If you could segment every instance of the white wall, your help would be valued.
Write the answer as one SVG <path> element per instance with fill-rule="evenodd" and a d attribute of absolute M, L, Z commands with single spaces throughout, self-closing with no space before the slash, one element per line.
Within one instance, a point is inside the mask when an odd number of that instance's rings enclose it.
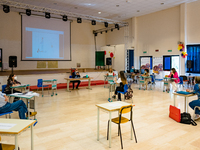
<path fill-rule="evenodd" d="M 76 63 L 81 63 L 81 67 L 84 68 L 94 68 L 95 66 L 95 50 L 93 30 L 103 28 L 103 24 L 97 24 L 96 26 L 92 26 L 90 22 L 84 22 L 80 24 L 77 24 L 75 20 L 71 25 L 71 45 L 72 61 L 58 61 L 58 69 L 63 69 L 67 68 L 76 67 Z M 17 62 L 19 66 L 15 69 L 18 70 L 32 70 L 37 69 L 37 61 L 21 61 L 21 16 L 16 12 L 11 12 L 7 14 L 0 10 L 0 21 L 1 19 L 0 28 L 0 46 L 3 50 L 3 63 L 8 63 L 8 57 L 11 55 L 16 55 L 18 60 Z M 106 45 L 105 41 L 106 39 L 104 34 L 101 35 L 98 35 L 97 44 L 97 48 L 102 47 L 100 46 Z"/>
<path fill-rule="evenodd" d="M 200 43 L 200 16 L 199 18 L 200 10 L 200 1 L 198 0 L 198 1 L 187 4 L 187 43 L 190 44 L 195 44 Z"/>
<path fill-rule="evenodd" d="M 117 45 L 105 46 L 101 47 L 101 51 L 106 51 L 105 60 L 106 62 L 106 58 L 110 57 L 110 56 L 111 51 L 114 55 L 114 57 L 112 59 L 112 68 L 119 72 L 120 71 L 125 70 L 125 49 L 124 44 L 121 44 Z"/>

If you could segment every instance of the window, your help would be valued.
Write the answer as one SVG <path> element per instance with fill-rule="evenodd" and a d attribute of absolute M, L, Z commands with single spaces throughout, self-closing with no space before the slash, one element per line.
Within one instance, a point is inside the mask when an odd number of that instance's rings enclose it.
<path fill-rule="evenodd" d="M 165 55 L 167 56 L 163 56 L 163 70 L 165 71 L 169 71 L 172 69 L 170 68 L 175 68 L 178 73 L 179 73 L 179 55 Z"/>
<path fill-rule="evenodd" d="M 186 72 L 191 73 L 200 73 L 200 46 L 199 44 L 197 45 L 187 45 L 187 52 L 188 56 L 187 57 L 187 61 L 190 60 L 192 61 L 192 68 L 189 69 L 188 67 L 186 70 Z"/>
<path fill-rule="evenodd" d="M 140 56 L 140 66 L 145 66 L 145 68 L 149 68 L 149 66 L 151 70 L 152 68 L 152 64 L 153 64 L 152 60 L 152 56 Z"/>

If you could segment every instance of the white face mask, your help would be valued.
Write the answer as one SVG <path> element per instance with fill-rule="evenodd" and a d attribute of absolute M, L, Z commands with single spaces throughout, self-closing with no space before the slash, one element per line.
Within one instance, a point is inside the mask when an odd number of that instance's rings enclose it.
<path fill-rule="evenodd" d="M 16 77 L 15 75 L 14 80 L 17 80 L 17 76 Z"/>

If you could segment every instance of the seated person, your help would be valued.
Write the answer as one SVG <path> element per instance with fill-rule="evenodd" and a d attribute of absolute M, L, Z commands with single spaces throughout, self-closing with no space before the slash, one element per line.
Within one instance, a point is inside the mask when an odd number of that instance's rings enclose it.
<path fill-rule="evenodd" d="M 176 80 L 172 80 L 168 82 L 172 84 L 172 86 L 173 89 L 176 93 L 177 89 L 176 83 L 179 83 L 179 79 L 178 74 L 175 68 L 172 68 L 170 74 L 167 76 L 170 78 L 176 78 Z M 170 84 L 168 84 L 167 92 L 168 91 L 170 90 Z"/>
<path fill-rule="evenodd" d="M 109 72 L 108 70 L 107 76 L 113 76 L 114 72 L 113 72 L 112 68 L 109 68 Z"/>
<path fill-rule="evenodd" d="M 22 119 L 26 119 L 25 113 L 26 114 L 27 112 L 27 108 L 25 104 L 22 100 L 19 100 L 13 103 L 9 103 L 8 101 L 8 97 L 4 94 L 1 91 L 0 93 L 0 113 L 4 113 L 14 111 L 18 111 L 19 113 L 19 118 Z M 31 111 L 30 116 L 33 116 L 37 114 L 37 112 L 32 112 Z"/>
<path fill-rule="evenodd" d="M 117 94 L 118 94 L 118 100 L 121 101 L 121 93 L 118 93 L 118 91 L 124 92 L 124 85 L 129 83 L 127 83 L 127 80 L 125 76 L 123 71 L 120 71 L 119 75 L 117 76 L 119 77 L 118 80 L 115 78 L 115 82 L 120 84 L 120 86 L 116 87 L 115 94 L 111 97 L 115 99 Z"/>
<path fill-rule="evenodd" d="M 141 76 L 145 77 L 149 77 L 150 76 L 149 71 L 149 69 L 145 69 L 144 74 Z M 144 82 L 146 86 L 146 91 L 147 89 L 148 84 L 151 80 L 151 78 L 144 78 Z"/>
<path fill-rule="evenodd" d="M 76 68 L 74 72 L 72 74 L 72 78 L 80 78 L 80 75 L 77 68 Z M 79 80 L 70 81 L 73 83 L 73 91 L 74 89 L 74 84 L 77 82 L 78 83 L 76 87 L 77 90 L 78 88 L 78 87 L 81 81 Z"/>
<path fill-rule="evenodd" d="M 195 81 L 196 85 L 195 83 L 194 89 L 195 90 L 191 91 L 188 89 L 185 91 L 190 92 L 194 92 L 192 93 L 197 94 L 198 98 L 197 100 L 194 100 L 189 103 L 189 105 L 194 111 L 195 106 L 199 106 L 200 108 L 200 77 L 198 76 L 195 77 Z M 195 113 L 196 115 L 194 119 L 196 120 L 200 118 L 200 111 L 197 107 L 195 110 Z"/>
<path fill-rule="evenodd" d="M 131 77 L 133 80 L 134 82 L 135 78 L 135 69 L 133 65 L 130 71 L 131 75 Z"/>
<path fill-rule="evenodd" d="M 17 76 L 16 75 L 12 73 L 13 74 L 10 74 L 8 79 L 7 80 L 7 85 L 4 92 L 7 94 L 12 94 L 12 89 L 9 87 L 12 87 L 17 86 L 22 84 L 18 81 L 17 80 Z M 21 92 L 14 89 L 13 88 L 13 93 L 21 93 Z M 14 98 L 14 102 L 18 100 L 20 98 Z"/>
<path fill-rule="evenodd" d="M 135 69 L 133 65 L 130 71 L 130 73 L 134 73 L 135 71 Z"/>

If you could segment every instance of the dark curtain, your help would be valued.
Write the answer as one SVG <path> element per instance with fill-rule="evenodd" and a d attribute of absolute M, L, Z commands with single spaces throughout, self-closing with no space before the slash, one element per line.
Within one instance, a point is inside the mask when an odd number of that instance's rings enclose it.
<path fill-rule="evenodd" d="M 192 67 L 191 69 L 187 68 L 187 72 L 196 73 L 200 73 L 200 45 L 187 45 L 187 51 L 188 57 L 187 55 L 187 60 L 191 60 L 192 62 Z"/>

